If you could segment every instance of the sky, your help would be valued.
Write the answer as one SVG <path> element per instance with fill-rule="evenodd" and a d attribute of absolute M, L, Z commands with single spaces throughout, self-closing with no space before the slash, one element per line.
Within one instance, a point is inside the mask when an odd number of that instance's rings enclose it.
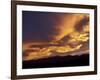
<path fill-rule="evenodd" d="M 28 54 L 29 56 L 27 57 L 26 55 L 25 58 L 26 60 L 33 59 L 42 58 L 40 57 L 48 56 L 52 54 L 52 51 L 56 53 L 66 53 L 74 51 L 75 55 L 77 53 L 76 50 L 81 51 L 85 50 L 88 51 L 89 47 L 88 48 L 89 42 L 89 16 L 88 14 L 76 13 L 63 13 L 47 12 L 43 12 L 27 11 L 23 11 L 22 14 L 22 24 L 23 32 L 22 30 L 23 42 L 23 54 Z M 45 44 L 42 42 L 58 42 L 58 44 L 62 44 L 62 46 L 58 47 L 57 45 L 56 48 L 52 47 L 45 47 L 45 50 L 43 47 L 43 50 L 38 47 L 36 52 L 36 48 L 32 47 L 31 49 L 30 47 L 31 45 L 36 44 L 38 43 L 40 46 L 40 42 L 41 43 Z M 26 51 L 28 50 L 29 52 Z M 84 44 L 85 42 L 85 46 Z M 35 53 L 34 51 L 35 49 Z M 29 54 L 30 52 L 30 56 Z"/>
<path fill-rule="evenodd" d="M 26 41 L 30 41 L 28 42 L 33 41 L 49 41 L 53 40 L 53 36 L 51 35 L 57 35 L 58 33 L 57 28 L 54 27 L 59 24 L 60 20 L 60 17 L 63 15 L 55 13 L 43 12 L 37 12 L 27 11 L 23 11 L 23 40 Z"/>
<path fill-rule="evenodd" d="M 77 14 L 71 13 L 63 13 L 47 12 L 40 12 L 28 11 L 24 11 L 22 12 L 23 16 L 23 40 L 24 42 L 39 41 L 55 41 L 59 40 L 65 36 L 66 35 L 70 33 L 74 30 L 75 26 L 75 24 L 79 21 L 84 17 L 84 15 L 86 16 L 86 14 L 78 14 L 77 12 Z M 80 27 L 81 26 L 77 27 L 80 28 Z M 83 21 L 82 23 L 84 24 Z"/>

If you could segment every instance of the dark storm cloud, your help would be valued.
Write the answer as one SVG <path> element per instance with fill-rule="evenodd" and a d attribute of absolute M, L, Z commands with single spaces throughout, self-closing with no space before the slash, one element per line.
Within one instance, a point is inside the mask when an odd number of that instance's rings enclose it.
<path fill-rule="evenodd" d="M 83 29 L 84 25 L 90 24 L 89 23 L 89 17 L 85 17 L 81 20 L 75 25 L 76 29 L 76 30 L 81 32 Z"/>
<path fill-rule="evenodd" d="M 47 12 L 40 12 L 26 11 L 21 12 L 23 13 L 23 41 L 48 41 L 53 40 L 53 36 L 51 35 L 57 35 L 59 32 L 55 26 L 59 24 L 60 20 L 60 16 L 61 18 L 60 14 Z"/>

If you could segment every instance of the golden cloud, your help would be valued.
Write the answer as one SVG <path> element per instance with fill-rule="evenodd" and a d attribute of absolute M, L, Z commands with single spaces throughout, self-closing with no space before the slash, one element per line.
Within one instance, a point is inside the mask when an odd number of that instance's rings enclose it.
<path fill-rule="evenodd" d="M 23 43 L 23 60 L 33 60 L 42 58 L 47 57 L 48 57 L 53 54 L 57 53 L 58 54 L 66 54 L 64 53 L 68 54 L 69 52 L 73 52 L 77 50 L 80 50 L 81 47 L 84 47 L 84 43 L 87 42 L 88 45 L 89 35 L 89 15 L 87 14 L 67 14 L 67 15 L 60 17 L 60 21 L 59 25 L 56 25 L 55 28 L 56 28 L 55 31 L 55 33 L 57 29 L 58 33 L 57 34 L 49 35 L 52 36 L 54 40 L 53 40 L 50 42 L 46 42 L 42 43 L 44 42 L 36 43 L 38 42 L 32 43 L 34 42 L 28 43 Z M 49 44 L 53 46 L 40 47 L 29 47 L 32 45 L 47 45 Z"/>

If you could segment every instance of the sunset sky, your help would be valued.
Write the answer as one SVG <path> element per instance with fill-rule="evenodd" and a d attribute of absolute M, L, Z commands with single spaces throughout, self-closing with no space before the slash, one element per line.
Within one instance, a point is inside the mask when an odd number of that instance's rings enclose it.
<path fill-rule="evenodd" d="M 84 48 L 87 48 L 86 50 L 88 50 L 88 45 L 89 43 L 88 44 L 89 36 L 89 16 L 88 14 L 72 13 L 64 13 L 42 12 L 27 11 L 23 11 L 22 13 L 23 17 L 22 15 L 23 23 L 22 27 L 23 33 L 23 51 L 29 48 L 28 45 L 30 45 L 34 43 L 52 42 L 58 42 L 62 44 L 63 42 L 64 41 L 64 44 L 67 43 L 66 45 L 62 46 L 58 48 L 55 48 L 57 49 L 53 51 L 60 52 L 61 52 L 62 49 L 63 53 L 65 51 L 69 52 L 72 51 L 79 49 L 79 51 Z M 51 48 L 46 48 L 47 50 L 51 50 L 52 52 L 53 47 Z M 36 53 L 36 56 L 38 55 L 38 51 L 37 54 L 36 52 L 32 52 L 30 53 L 35 54 Z M 64 40 L 63 39 L 65 37 L 67 38 L 65 42 Z M 84 41 L 86 46 L 83 46 L 83 43 Z M 50 51 L 46 53 L 51 53 Z M 63 40 L 62 42 L 59 40 Z M 82 49 L 81 47 L 82 45 Z"/>

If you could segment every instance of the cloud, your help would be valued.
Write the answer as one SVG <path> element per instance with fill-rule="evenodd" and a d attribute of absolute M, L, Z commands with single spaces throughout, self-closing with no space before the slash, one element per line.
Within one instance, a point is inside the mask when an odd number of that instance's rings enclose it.
<path fill-rule="evenodd" d="M 25 60 L 37 59 L 46 57 L 50 56 L 55 53 L 65 55 L 64 53 L 69 54 L 69 52 L 73 52 L 74 54 L 74 51 L 79 50 L 80 53 L 81 51 L 81 47 L 83 47 L 83 48 L 87 46 L 83 46 L 85 41 L 87 45 L 88 46 L 89 34 L 89 15 L 87 14 L 69 13 L 51 13 L 43 13 L 41 12 L 37 14 L 37 11 L 36 13 L 30 12 L 30 13 L 25 12 L 24 16 L 23 17 L 23 54 L 25 54 L 26 55 L 22 58 Z M 33 47 L 30 48 L 31 45 L 39 44 L 40 45 L 45 45 L 50 43 L 55 44 L 60 44 L 63 46 L 52 46 L 41 48 L 37 47 L 37 49 Z M 79 52 L 75 52 L 76 55 Z M 88 47 L 86 49 L 87 51 L 88 49 Z M 32 16 L 29 16 L 30 15 Z M 24 43 L 25 42 L 27 43 Z"/>

